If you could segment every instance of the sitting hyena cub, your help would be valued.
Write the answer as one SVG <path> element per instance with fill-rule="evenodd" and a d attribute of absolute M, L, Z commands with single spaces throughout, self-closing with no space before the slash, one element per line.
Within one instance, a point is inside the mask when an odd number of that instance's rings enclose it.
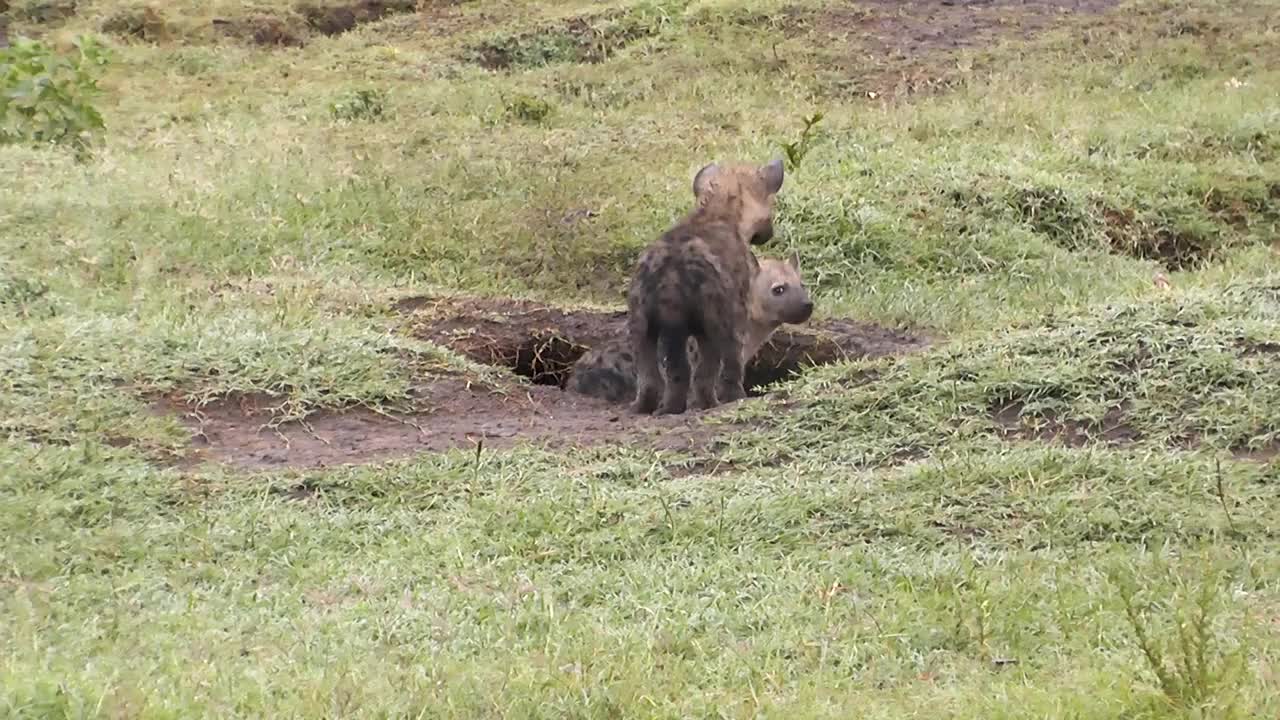
<path fill-rule="evenodd" d="M 759 261 L 759 269 L 752 282 L 748 308 L 748 326 L 742 348 L 742 360 L 744 367 L 782 324 L 801 324 L 808 321 L 813 312 L 813 301 L 799 274 L 798 260 L 794 255 L 787 261 L 766 258 Z M 618 403 L 634 401 L 636 391 L 636 368 L 628 337 L 624 337 L 609 343 L 582 356 L 574 366 L 566 387 L 570 391 Z M 692 337 L 686 342 L 691 363 L 696 368 L 701 361 L 697 346 Z"/>
<path fill-rule="evenodd" d="M 763 166 L 708 164 L 694 178 L 695 209 L 648 247 L 640 257 L 628 291 L 628 334 L 636 366 L 637 388 L 631 411 L 641 414 L 681 414 L 687 407 L 691 379 L 687 343 L 690 336 L 697 341 L 701 360 L 693 384 L 693 403 L 701 409 L 744 398 L 742 346 L 747 326 L 748 294 L 758 265 L 749 248 L 771 240 L 774 200 L 784 181 L 784 172 L 780 159 Z M 659 361 L 666 366 L 665 387 Z"/>

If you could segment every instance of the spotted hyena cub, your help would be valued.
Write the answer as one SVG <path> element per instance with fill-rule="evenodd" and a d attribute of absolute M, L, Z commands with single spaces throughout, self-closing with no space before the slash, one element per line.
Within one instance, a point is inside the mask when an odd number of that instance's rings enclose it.
<path fill-rule="evenodd" d="M 798 260 L 794 255 L 787 261 L 767 258 L 759 261 L 759 269 L 752 282 L 748 308 L 748 326 L 742 348 L 742 362 L 744 367 L 781 324 L 801 324 L 808 321 L 813 312 L 813 301 L 799 274 Z M 634 401 L 636 391 L 636 368 L 628 337 L 623 337 L 583 355 L 574 366 L 566 386 L 567 390 L 581 394 L 605 399 L 617 403 Z M 701 361 L 696 344 L 691 336 L 686 343 L 691 365 L 696 368 Z"/>
<path fill-rule="evenodd" d="M 708 164 L 697 173 L 692 184 L 697 204 L 693 211 L 649 246 L 639 259 L 628 292 L 628 334 L 636 366 L 637 390 L 631 409 L 637 413 L 680 414 L 686 410 L 690 386 L 689 337 L 697 341 L 701 359 L 693 385 L 693 403 L 703 409 L 744 397 L 742 348 L 747 326 L 748 296 L 758 265 L 749 246 L 764 244 L 773 237 L 772 223 L 775 195 L 781 188 L 785 174 L 780 159 L 763 166 L 747 164 Z M 666 366 L 665 386 L 660 361 Z"/>

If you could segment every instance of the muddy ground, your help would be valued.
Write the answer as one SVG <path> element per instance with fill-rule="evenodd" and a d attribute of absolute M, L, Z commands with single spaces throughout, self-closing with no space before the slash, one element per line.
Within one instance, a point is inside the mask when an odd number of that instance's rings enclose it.
<path fill-rule="evenodd" d="M 192 448 L 181 464 L 211 460 L 250 469 L 309 468 L 374 461 L 422 452 L 464 448 L 506 448 L 522 442 L 548 447 L 605 445 L 622 442 L 661 449 L 695 450 L 710 446 L 720 433 L 733 431 L 733 426 L 703 424 L 706 413 L 691 412 L 679 417 L 634 417 L 623 406 L 561 390 L 573 362 L 591 347 L 620 334 L 624 313 L 572 310 L 526 301 L 418 297 L 398 303 L 408 331 L 483 364 L 511 370 L 511 380 L 487 385 L 462 376 L 433 377 L 415 388 L 411 413 L 389 414 L 365 408 L 320 411 L 301 421 L 270 426 L 279 399 L 266 396 L 230 396 L 196 408 L 171 395 L 155 403 L 156 412 L 176 415 L 192 433 Z M 917 351 L 928 345 L 926 337 L 848 320 L 826 320 L 808 327 L 781 329 L 748 366 L 748 388 L 757 395 L 763 385 L 797 375 L 809 367 L 853 358 L 874 357 Z M 723 412 L 729 405 L 709 412 Z"/>

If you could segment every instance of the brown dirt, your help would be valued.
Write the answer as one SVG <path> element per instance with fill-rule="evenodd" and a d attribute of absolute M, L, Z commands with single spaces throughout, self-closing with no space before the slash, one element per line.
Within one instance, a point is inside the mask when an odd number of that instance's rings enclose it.
<path fill-rule="evenodd" d="M 413 12 L 417 9 L 417 0 L 359 0 L 355 2 L 335 4 L 324 4 L 304 3 L 297 6 L 298 13 L 303 17 L 310 28 L 322 35 L 329 36 L 338 35 L 349 31 L 361 25 L 381 20 L 394 14 L 401 14 Z"/>
<path fill-rule="evenodd" d="M 446 33 L 460 25 L 460 16 L 454 9 L 462 3 L 424 0 L 354 0 L 349 2 L 329 3 L 299 3 L 293 10 L 279 15 L 253 14 L 242 17 L 220 18 L 212 20 L 214 27 L 220 30 L 222 35 L 264 47 L 300 47 L 316 36 L 336 36 L 353 30 L 363 25 L 384 20 L 396 16 L 419 13 L 424 27 L 434 34 Z"/>
<path fill-rule="evenodd" d="M 1263 464 L 1268 464 L 1280 458 L 1280 438 L 1257 448 L 1237 448 L 1232 451 L 1233 457 L 1238 460 Z"/>
<path fill-rule="evenodd" d="M 192 448 L 181 464 L 190 465 L 209 460 L 253 470 L 324 467 L 378 461 L 418 453 L 460 449 L 503 449 L 524 441 L 543 448 L 621 443 L 640 444 L 660 449 L 689 450 L 703 447 L 714 438 L 716 427 L 703 427 L 700 414 L 643 418 L 626 416 L 625 409 L 546 386 L 483 386 L 458 378 L 437 379 L 416 392 L 417 411 L 405 414 L 385 414 L 364 408 L 312 413 L 305 421 L 269 426 L 279 399 L 261 395 L 236 395 L 196 407 L 170 396 L 154 404 L 157 411 L 177 416 L 193 435 Z"/>
<path fill-rule="evenodd" d="M 230 19 L 213 19 L 213 25 L 221 30 L 225 36 L 265 47 L 300 47 L 305 44 L 305 35 L 301 29 L 283 19 L 268 15 L 255 14 L 246 17 Z"/>
<path fill-rule="evenodd" d="M 490 387 L 458 377 L 432 378 L 414 390 L 411 413 L 389 414 L 363 408 L 318 411 L 299 422 L 272 423 L 283 400 L 263 395 L 234 395 L 196 407 L 174 394 L 154 402 L 155 411 L 177 416 L 193 434 L 193 447 L 179 464 L 188 465 L 210 460 L 250 469 L 309 468 L 375 461 L 421 452 L 465 448 L 506 448 L 523 442 L 546 447 L 583 446 L 620 443 L 665 449 L 694 450 L 705 448 L 732 426 L 703 424 L 703 417 L 727 410 L 726 405 L 706 413 L 691 412 L 679 417 L 638 417 L 627 414 L 625 407 L 563 391 L 559 387 L 579 354 L 621 332 L 623 313 L 566 310 L 529 301 L 411 298 L 397 304 L 415 335 L 447 347 L 478 362 L 507 368 L 534 381 L 530 385 L 504 381 Z M 925 347 L 924 338 L 846 320 L 818 323 L 818 332 L 790 331 L 776 335 L 752 364 L 748 381 L 753 387 L 800 372 L 806 366 L 845 358 L 900 353 Z M 697 467 L 688 472 L 707 472 L 709 468 Z"/>
<path fill-rule="evenodd" d="M 1047 443 L 1060 443 L 1073 448 L 1082 447 L 1092 442 L 1099 442 L 1112 445 L 1126 445 L 1140 440 L 1140 434 L 1125 422 L 1127 403 L 1108 409 L 1100 423 L 1093 424 L 1061 419 L 1054 411 L 1033 414 L 1025 412 L 1025 405 L 1019 400 L 992 407 L 991 416 L 1005 439 L 1035 439 Z"/>
<path fill-rule="evenodd" d="M 878 97 L 913 93 L 950 86 L 958 78 L 956 60 L 963 51 L 987 47 L 1007 38 L 1028 39 L 1061 23 L 1071 15 L 1097 15 L 1115 7 L 1119 0 L 860 0 L 835 4 L 808 21 L 812 34 L 828 36 L 829 46 L 837 49 L 833 58 L 839 85 L 845 90 Z"/>
<path fill-rule="evenodd" d="M 1213 257 L 1213 247 L 1206 239 L 1186 232 L 1167 227 L 1155 227 L 1138 222 L 1132 210 L 1120 211 L 1106 207 L 1103 211 L 1106 236 L 1114 252 L 1143 260 L 1152 260 L 1171 270 L 1181 270 L 1195 268 Z"/>

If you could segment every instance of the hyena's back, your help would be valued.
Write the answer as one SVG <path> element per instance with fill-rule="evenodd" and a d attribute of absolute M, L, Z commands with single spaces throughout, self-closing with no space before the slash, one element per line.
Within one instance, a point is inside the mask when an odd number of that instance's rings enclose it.
<path fill-rule="evenodd" d="M 689 223 L 672 230 L 642 255 L 628 295 L 628 328 L 638 373 L 635 409 L 642 413 L 652 412 L 681 414 L 693 379 L 694 402 L 703 409 L 716 405 L 716 381 L 723 359 L 729 366 L 729 375 L 737 378 L 737 395 L 726 398 L 732 400 L 741 395 L 740 341 L 745 328 L 747 295 L 754 267 L 754 257 L 729 226 L 716 223 Z M 696 378 L 690 378 L 692 368 L 688 354 L 688 339 L 696 338 L 704 362 L 698 365 Z M 665 384 L 658 368 L 660 361 L 667 369 Z"/>

